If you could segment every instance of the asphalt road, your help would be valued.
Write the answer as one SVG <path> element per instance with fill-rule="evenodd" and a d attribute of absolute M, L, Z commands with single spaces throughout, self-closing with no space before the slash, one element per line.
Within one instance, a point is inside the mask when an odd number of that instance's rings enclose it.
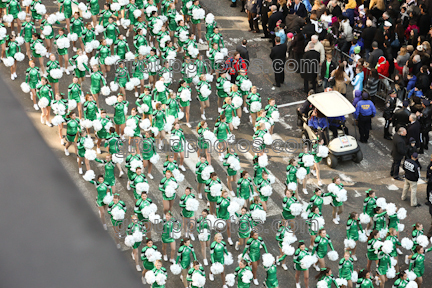
<path fill-rule="evenodd" d="M 403 182 L 394 181 L 389 175 L 391 160 L 390 152 L 391 142 L 383 139 L 383 123 L 381 115 L 374 119 L 370 142 L 366 144 L 359 143 L 364 155 L 364 160 L 357 164 L 351 161 L 341 163 L 335 170 L 321 164 L 322 178 L 325 185 L 329 184 L 334 176 L 340 176 L 348 192 L 348 200 L 345 204 L 345 210 L 341 218 L 341 224 L 337 226 L 331 220 L 331 206 L 326 206 L 323 210 L 327 229 L 340 256 L 343 252 L 343 242 L 346 233 L 344 223 L 351 211 L 361 212 L 365 190 L 371 188 L 377 191 L 378 197 L 382 196 L 399 207 L 408 209 L 408 216 L 403 222 L 408 229 L 413 222 L 420 222 L 429 228 L 430 220 L 427 205 L 413 210 L 409 205 L 409 202 L 400 200 Z M 304 100 L 306 96 L 302 91 L 302 78 L 297 74 L 287 74 L 285 84 L 277 90 L 272 90 L 273 75 L 270 70 L 270 44 L 258 34 L 249 32 L 246 14 L 239 12 L 241 8 L 230 8 L 228 0 L 215 1 L 203 0 L 202 4 L 207 11 L 214 14 L 223 34 L 226 46 L 232 51 L 242 38 L 248 39 L 250 57 L 262 61 L 263 71 L 253 71 L 249 75 L 254 85 L 259 87 L 259 92 L 265 102 L 268 97 L 274 97 L 278 105 Z M 10 81 L 7 68 L 1 67 L 5 80 L 42 136 L 64 166 L 81 192 L 96 214 L 98 210 L 94 204 L 96 192 L 93 186 L 84 181 L 78 173 L 77 163 L 72 148 L 70 157 L 65 156 L 57 136 L 57 129 L 41 125 L 39 119 L 40 111 L 34 111 L 28 95 L 21 92 L 19 85 L 23 80 L 26 67 L 24 62 L 19 65 L 17 73 L 19 77 L 16 81 Z M 283 195 L 283 183 L 285 179 L 285 170 L 290 158 L 296 156 L 300 151 L 277 153 L 269 151 L 269 170 L 279 179 L 273 188 L 274 192 L 269 203 L 267 223 L 270 224 L 280 219 Z M 275 125 L 274 138 L 286 141 L 300 141 L 301 130 L 296 126 L 296 105 L 280 108 L 281 122 Z M 180 195 L 186 186 L 196 187 L 194 169 L 197 158 L 197 154 L 191 154 L 185 161 L 186 168 L 185 179 L 178 190 Z M 158 184 L 162 177 L 162 161 L 152 173 L 155 178 L 150 184 L 150 196 L 157 205 L 162 208 L 162 198 L 158 190 Z M 117 180 L 116 188 L 128 207 L 128 217 L 133 210 L 134 200 L 132 192 L 126 190 L 126 176 Z M 275 255 L 279 254 L 273 229 L 266 225 L 261 234 L 271 253 Z M 291 264 L 288 272 L 279 268 L 278 273 L 280 287 L 294 287 L 294 271 Z M 253 128 L 248 122 L 247 116 L 243 115 L 241 127 L 235 133 L 237 139 L 252 140 Z M 217 115 L 216 106 L 216 95 L 211 95 L 211 108 L 206 113 L 210 127 L 213 127 Z M 252 160 L 253 154 L 249 152 L 240 154 L 242 169 L 253 172 Z M 360 244 L 357 253 L 359 260 L 355 264 L 356 269 L 366 268 L 366 258 L 362 257 L 366 251 L 366 245 Z M 192 113 L 200 107 L 192 96 L 191 123 L 194 129 L 200 120 L 199 113 Z M 226 175 L 222 164 L 214 154 L 212 163 L 218 175 Z M 73 81 L 71 76 L 64 76 L 60 85 L 60 90 L 66 93 L 68 85 Z M 312 178 L 308 183 L 309 196 L 300 195 L 302 199 L 308 201 L 312 191 L 317 185 L 316 179 Z M 167 287 L 173 287 L 181 284 L 179 277 L 169 274 Z M 186 138 L 192 139 L 196 138 L 195 130 L 182 125 Z M 421 204 L 425 198 L 426 184 L 421 184 L 417 190 Z M 431 260 L 426 256 L 425 265 L 426 269 L 425 278 L 431 276 Z M 207 281 L 206 287 L 222 287 L 219 276 L 213 282 Z M 305 231 L 300 231 L 296 237 L 309 243 L 309 234 Z M 123 254 L 132 263 L 129 247 L 122 245 Z M 103 172 L 103 167 L 91 162 L 91 166 L 97 174 Z M 337 274 L 337 263 L 326 260 L 327 265 Z M 258 278 L 261 284 L 265 277 L 264 269 L 260 266 Z M 425 168 L 428 162 L 428 155 L 422 155 L 420 160 Z M 161 246 L 160 235 L 152 234 L 157 246 Z M 175 205 L 174 217 L 180 218 L 177 198 Z M 316 284 L 314 277 L 317 273 L 311 270 L 311 288 Z M 127 100 L 132 103 L 136 101 L 132 93 L 127 93 Z M 83 90 L 87 91 L 90 84 L 88 78 L 84 81 Z M 101 108 L 108 108 L 109 114 L 114 112 L 102 100 Z M 351 134 L 355 135 L 351 118 L 348 121 Z M 236 265 L 226 267 L 228 273 L 234 272 Z M 115 78 L 112 70 L 108 76 L 108 83 Z M 57 6 L 47 4 L 48 11 L 52 11 Z M 401 232 L 401 238 L 409 235 L 409 231 Z M 201 201 L 200 208 L 205 207 L 205 202 Z M 225 177 L 221 176 L 222 182 L 226 185 Z M 228 251 L 238 254 L 232 247 Z M 178 81 L 180 75 L 175 75 L 174 79 Z M 198 259 L 202 259 L 199 251 L 197 251 Z M 169 263 L 164 263 L 165 267 L 169 269 Z M 208 275 L 210 267 L 205 267 Z M 140 273 L 136 272 L 136 277 L 140 278 Z M 406 264 L 402 264 L 402 269 L 406 268 Z M 194 247 L 199 247 L 197 240 Z M 96 217 L 90 221 L 98 221 Z M 392 287 L 389 283 L 385 287 Z M 403 262 L 402 256 L 398 259 Z M 290 256 L 288 262 L 292 262 Z"/>

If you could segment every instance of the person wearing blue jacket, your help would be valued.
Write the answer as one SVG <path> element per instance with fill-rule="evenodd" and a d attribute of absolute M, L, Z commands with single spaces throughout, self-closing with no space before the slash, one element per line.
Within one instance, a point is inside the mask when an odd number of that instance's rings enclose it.
<path fill-rule="evenodd" d="M 359 65 L 356 69 L 356 74 L 351 83 L 354 87 L 353 88 L 354 98 L 356 94 L 356 91 L 358 91 L 362 92 L 363 90 L 364 73 L 362 67 L 360 66 Z"/>
<path fill-rule="evenodd" d="M 312 130 L 316 133 L 319 138 L 320 139 L 324 139 L 325 144 L 329 143 L 328 142 L 328 132 L 326 128 L 328 127 L 328 119 L 317 110 L 315 109 L 312 113 L 312 114 L 308 121 L 308 126 L 312 128 Z"/>
<path fill-rule="evenodd" d="M 423 98 L 423 92 L 416 87 L 415 87 L 410 90 L 406 90 L 409 91 L 407 97 L 409 99 L 412 97 L 410 96 L 415 96 L 421 98 Z"/>
<path fill-rule="evenodd" d="M 362 91 L 356 90 L 354 90 L 354 98 L 352 104 L 355 108 L 357 104 L 362 98 Z"/>
<path fill-rule="evenodd" d="M 417 81 L 417 78 L 411 71 L 407 76 L 408 81 L 406 89 L 408 90 L 406 91 L 409 91 L 414 88 Z"/>
<path fill-rule="evenodd" d="M 360 143 L 367 143 L 369 136 L 369 132 L 371 128 L 371 120 L 376 114 L 376 108 L 371 100 L 369 94 L 366 92 L 362 92 L 362 99 L 357 103 L 356 110 L 354 113 L 354 117 L 357 121 L 357 124 L 359 128 L 360 138 Z"/>

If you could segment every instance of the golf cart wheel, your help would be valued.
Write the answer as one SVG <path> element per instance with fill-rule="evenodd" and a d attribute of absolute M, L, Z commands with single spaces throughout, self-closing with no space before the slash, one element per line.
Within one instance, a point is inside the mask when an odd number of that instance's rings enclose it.
<path fill-rule="evenodd" d="M 330 168 L 334 168 L 338 165 L 338 161 L 336 157 L 333 155 L 331 154 L 330 153 L 326 159 L 327 164 Z"/>
<path fill-rule="evenodd" d="M 303 131 L 301 135 L 301 137 L 304 143 L 306 140 L 309 140 L 309 137 L 307 131 Z"/>
<path fill-rule="evenodd" d="M 360 163 L 362 161 L 363 157 L 362 151 L 360 150 L 359 150 L 354 157 L 353 160 L 356 163 Z"/>

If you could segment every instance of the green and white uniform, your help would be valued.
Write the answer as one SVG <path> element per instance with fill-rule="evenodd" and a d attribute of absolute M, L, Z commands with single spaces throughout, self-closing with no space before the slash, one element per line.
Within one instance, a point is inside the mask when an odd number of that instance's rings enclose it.
<path fill-rule="evenodd" d="M 113 201 L 109 204 L 108 208 L 108 212 L 111 216 L 111 221 L 113 226 L 118 226 L 122 224 L 123 222 L 123 220 L 115 220 L 111 214 L 113 209 L 117 207 L 122 210 L 126 213 L 127 209 L 126 204 L 122 201 L 120 199 L 116 205 Z"/>
<path fill-rule="evenodd" d="M 196 167 L 195 172 L 197 180 L 198 183 L 203 184 L 207 182 L 201 178 L 201 174 L 205 167 L 209 166 L 208 160 L 204 162 L 198 161 L 196 165 Z"/>
<path fill-rule="evenodd" d="M 156 147 L 155 140 L 153 137 L 149 137 L 149 138 L 144 137 L 142 142 L 143 142 L 142 158 L 147 161 L 156 154 Z"/>
<path fill-rule="evenodd" d="M 347 222 L 346 231 L 347 229 L 347 239 L 351 239 L 355 241 L 358 241 L 359 237 L 359 231 L 363 232 L 362 226 L 361 225 L 358 220 L 356 220 L 349 218 Z"/>
<path fill-rule="evenodd" d="M 148 206 L 153 203 L 151 199 L 148 196 L 145 201 L 141 198 L 136 201 L 134 208 L 135 215 L 137 215 L 139 220 L 140 221 L 144 222 L 148 222 L 149 220 L 148 218 L 144 217 L 141 211 L 147 206 Z"/>
<path fill-rule="evenodd" d="M 244 260 L 244 257 L 247 252 L 248 253 L 250 260 L 250 262 L 255 262 L 261 259 L 261 249 L 264 249 L 265 253 L 269 253 L 268 252 L 267 248 L 262 238 L 259 235 L 258 239 L 251 238 L 247 240 L 242 256 Z"/>
<path fill-rule="evenodd" d="M 181 231 L 181 226 L 179 222 L 173 218 L 171 218 L 170 221 L 164 220 L 163 223 L 163 230 L 161 238 L 162 239 L 162 243 L 171 243 L 175 241 L 175 240 L 173 237 L 173 233 L 179 231 Z"/>
<path fill-rule="evenodd" d="M 189 246 L 185 245 L 179 247 L 176 260 L 176 264 L 180 264 L 183 270 L 189 268 L 192 261 L 190 253 L 191 254 L 192 254 L 194 262 L 195 261 L 197 261 L 196 255 L 192 244 L 189 244 Z"/>
<path fill-rule="evenodd" d="M 136 191 L 136 185 L 140 183 L 147 183 L 148 185 L 148 182 L 145 175 L 143 174 L 139 174 L 139 175 L 135 173 L 131 178 L 131 180 L 130 187 L 134 189 L 133 190 L 134 196 L 136 200 L 141 199 L 141 194 L 137 194 L 139 193 Z"/>
<path fill-rule="evenodd" d="M 255 225 L 255 223 L 251 216 L 251 214 L 247 212 L 243 215 L 236 212 L 235 215 L 237 216 L 238 220 L 238 237 L 242 239 L 245 239 L 250 237 L 250 233 Z"/>
<path fill-rule="evenodd" d="M 284 196 L 283 203 L 283 208 L 282 215 L 283 219 L 287 220 L 289 219 L 293 219 L 296 217 L 291 213 L 290 206 L 293 204 L 298 202 L 297 198 L 294 196 L 289 197 L 291 198 L 285 197 Z"/>
<path fill-rule="evenodd" d="M 138 107 L 142 107 L 141 108 L 144 112 L 144 105 L 147 105 L 148 109 L 148 111 L 143 113 L 146 115 L 152 115 L 153 113 L 152 100 L 152 96 L 149 94 L 142 93 L 139 97 L 135 102 Z"/>
<path fill-rule="evenodd" d="M 92 100 L 94 101 L 87 101 L 83 104 L 84 114 L 84 118 L 93 121 L 97 119 L 97 115 L 99 112 L 96 101 Z"/>
<path fill-rule="evenodd" d="M 185 194 L 181 196 L 179 203 L 180 208 L 182 208 L 181 215 L 186 218 L 189 218 L 194 217 L 194 211 L 190 211 L 186 209 L 186 202 L 190 199 L 194 199 L 196 198 L 194 194 L 191 193 L 188 195 Z"/>
<path fill-rule="evenodd" d="M 334 248 L 330 239 L 330 237 L 327 233 L 326 237 L 322 237 L 318 235 L 315 239 L 314 244 L 313 251 L 312 249 L 312 254 L 316 253 L 319 259 L 323 258 L 327 255 L 328 249 L 328 245 L 333 252 L 334 250 Z"/>
<path fill-rule="evenodd" d="M 126 235 L 131 235 L 135 232 L 139 231 L 143 233 L 144 234 L 147 232 L 145 227 L 142 222 L 138 221 L 135 223 L 133 223 L 133 222 L 129 224 L 126 230 Z M 139 242 L 135 242 L 135 243 L 132 248 L 135 249 L 136 249 L 140 246 L 141 242 L 141 241 Z"/>
<path fill-rule="evenodd" d="M 107 86 L 105 85 L 107 84 L 102 72 L 100 71 L 96 71 L 98 72 L 94 72 L 90 75 L 91 83 L 90 90 L 92 94 L 96 94 L 100 93 L 101 87 L 101 81 L 103 86 Z"/>
<path fill-rule="evenodd" d="M 240 163 L 240 159 L 237 153 L 227 153 L 224 158 L 223 166 L 226 167 L 227 171 L 226 172 L 228 176 L 235 176 L 237 173 L 237 171 L 231 168 L 229 163 L 227 163 L 228 158 L 231 156 L 238 160 Z"/>
<path fill-rule="evenodd" d="M 199 234 L 203 233 L 203 231 L 207 230 L 208 234 L 208 236 L 206 240 L 204 241 L 209 241 L 211 236 L 211 223 L 207 219 L 202 216 L 200 216 L 197 221 L 196 224 L 198 234 Z"/>
<path fill-rule="evenodd" d="M 237 182 L 237 191 L 236 196 L 243 199 L 248 200 L 251 198 L 254 193 L 254 184 L 251 178 L 249 176 L 247 179 L 243 178 L 240 178 Z"/>
<path fill-rule="evenodd" d="M 75 142 L 76 136 L 77 134 L 80 130 L 80 122 L 78 118 L 73 119 L 71 118 L 66 117 L 65 120 L 67 127 L 66 136 L 66 140 L 69 142 Z"/>
<path fill-rule="evenodd" d="M 220 196 L 216 203 L 216 212 L 217 218 L 219 218 L 225 220 L 229 220 L 230 216 L 230 214 L 228 211 L 228 206 L 230 205 L 230 201 L 231 201 L 229 197 L 225 198 L 221 197 Z"/>
<path fill-rule="evenodd" d="M 168 180 L 165 176 L 161 181 L 159 185 L 159 191 L 161 191 L 163 196 L 163 200 L 174 200 L 176 197 L 176 193 L 171 197 L 167 197 L 165 193 L 165 189 L 167 188 L 171 181 L 175 183 L 177 188 L 178 188 L 178 186 L 177 182 L 174 177 L 170 177 Z"/>
<path fill-rule="evenodd" d="M 339 262 L 339 277 L 346 280 L 351 280 L 352 276 L 353 271 L 354 273 L 353 263 L 354 259 L 350 257 L 347 261 L 345 258 L 342 258 Z"/>
<path fill-rule="evenodd" d="M 192 288 L 200 288 L 191 284 L 194 282 L 192 282 L 193 276 L 196 273 L 198 273 L 205 278 L 206 277 L 204 268 L 201 265 L 198 270 L 194 269 L 195 268 L 190 268 L 187 275 L 187 281 L 191 283 L 190 286 Z"/>
<path fill-rule="evenodd" d="M 95 185 L 97 193 L 96 202 L 97 206 L 100 207 L 107 205 L 103 202 L 104 197 L 108 194 L 108 190 L 111 190 L 111 186 L 108 183 L 104 182 L 101 183 L 97 181 L 92 180 L 88 182 L 92 183 L 91 184 Z"/>
<path fill-rule="evenodd" d="M 219 244 L 217 241 L 215 241 L 211 243 L 210 248 L 211 262 L 214 263 L 221 263 L 223 266 L 224 262 L 224 256 L 225 254 L 228 255 L 228 252 L 226 247 L 226 243 L 223 241 L 222 240 Z"/>
<path fill-rule="evenodd" d="M 145 254 L 147 250 L 151 248 L 157 251 L 157 247 L 158 246 L 154 245 L 150 247 L 148 246 L 144 246 L 141 251 L 141 260 L 143 261 L 143 265 L 144 269 L 149 270 L 155 269 L 154 268 L 154 263 L 149 261 L 146 256 Z"/>
<path fill-rule="evenodd" d="M 221 184 L 221 181 L 218 177 L 216 180 L 212 180 L 210 177 L 206 182 L 205 188 L 204 190 L 207 195 L 207 198 L 209 202 L 217 202 L 217 201 L 219 197 L 213 197 L 211 194 L 211 187 L 216 184 Z"/>
<path fill-rule="evenodd" d="M 229 127 L 227 123 L 226 122 L 218 121 L 220 122 L 216 122 L 215 125 L 214 134 L 215 134 L 218 141 L 222 143 L 222 142 L 226 142 L 228 138 L 228 136 L 231 132 Z"/>
<path fill-rule="evenodd" d="M 305 271 L 309 269 L 306 269 L 302 268 L 301 263 L 301 261 L 305 256 L 310 255 L 308 251 L 308 248 L 304 248 L 304 250 L 302 250 L 299 248 L 297 248 L 294 254 L 294 264 L 295 270 L 300 271 Z"/>
<path fill-rule="evenodd" d="M 45 97 L 48 101 L 48 105 L 49 107 L 54 98 L 54 94 L 52 89 L 50 85 L 48 84 L 44 84 L 46 85 L 39 84 L 36 88 L 36 94 L 39 100 L 43 97 Z"/>
<path fill-rule="evenodd" d="M 104 164 L 104 171 L 105 169 L 104 178 L 106 183 L 111 186 L 111 187 L 115 185 L 116 181 L 114 174 L 114 169 L 116 165 L 112 160 L 109 161 L 103 160 L 96 158 L 95 161 L 100 163 Z"/>

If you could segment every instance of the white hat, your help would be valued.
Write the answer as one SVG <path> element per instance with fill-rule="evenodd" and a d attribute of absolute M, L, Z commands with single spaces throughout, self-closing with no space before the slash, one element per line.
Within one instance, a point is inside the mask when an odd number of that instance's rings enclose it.
<path fill-rule="evenodd" d="M 419 51 L 422 51 L 423 50 L 423 46 L 421 45 L 420 45 L 415 48 Z"/>
<path fill-rule="evenodd" d="M 389 27 L 393 26 L 392 25 L 389 21 L 385 21 L 384 24 L 384 26 Z"/>

